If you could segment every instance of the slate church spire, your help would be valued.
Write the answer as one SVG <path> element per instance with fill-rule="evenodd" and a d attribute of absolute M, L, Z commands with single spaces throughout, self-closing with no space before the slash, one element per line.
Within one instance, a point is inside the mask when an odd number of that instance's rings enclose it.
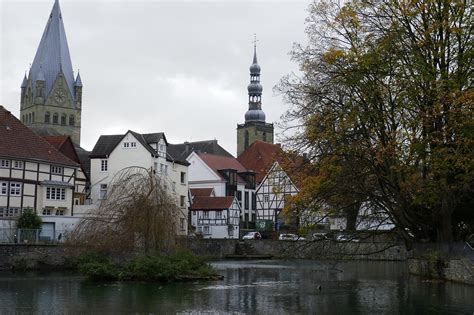
<path fill-rule="evenodd" d="M 80 128 L 82 100 L 82 83 L 79 76 L 80 88 L 78 87 L 75 79 L 63 21 L 63 17 L 58 0 L 55 0 L 44 30 L 26 81 L 24 80 L 21 86 L 21 120 L 36 133 L 42 135 L 57 135 L 61 134 L 70 135 L 73 141 L 79 145 L 80 139 Z"/>
<path fill-rule="evenodd" d="M 260 83 L 260 73 L 261 69 L 258 63 L 257 58 L 256 43 L 256 39 L 254 42 L 254 53 L 253 62 L 250 68 L 250 83 L 247 88 L 249 97 L 249 110 L 245 114 L 245 122 L 256 121 L 265 122 L 265 114 L 262 110 L 261 98 L 263 89 Z"/>
<path fill-rule="evenodd" d="M 248 92 L 248 109 L 245 115 L 245 124 L 237 124 L 237 156 L 238 156 L 255 141 L 259 140 L 270 143 L 273 143 L 273 132 L 274 134 L 273 124 L 266 123 L 266 116 L 262 109 L 262 94 L 263 88 L 260 82 L 261 67 L 258 63 L 257 56 L 256 37 L 253 42 L 254 46 L 254 51 L 253 60 L 249 70 L 250 70 L 250 83 L 247 88 Z"/>

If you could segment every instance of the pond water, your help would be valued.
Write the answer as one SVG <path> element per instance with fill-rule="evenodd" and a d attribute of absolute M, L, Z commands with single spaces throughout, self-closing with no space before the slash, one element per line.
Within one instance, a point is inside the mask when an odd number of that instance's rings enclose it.
<path fill-rule="evenodd" d="M 405 262 L 347 262 L 266 260 L 268 261 L 222 261 L 213 263 L 218 272 L 226 277 L 222 281 L 163 284 L 137 283 L 92 283 L 77 275 L 65 273 L 0 273 L 0 313 L 68 313 L 91 313 L 114 314 L 136 313 L 157 314 L 366 314 L 474 314 L 474 286 L 445 282 L 434 282 L 408 275 Z"/>

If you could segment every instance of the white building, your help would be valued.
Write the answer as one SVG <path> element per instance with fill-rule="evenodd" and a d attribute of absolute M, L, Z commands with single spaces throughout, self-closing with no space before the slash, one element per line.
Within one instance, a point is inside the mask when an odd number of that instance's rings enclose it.
<path fill-rule="evenodd" d="M 285 199 L 289 196 L 294 195 L 298 193 L 298 188 L 287 173 L 282 167 L 279 161 L 283 152 L 279 145 L 271 144 L 256 139 L 238 158 L 239 162 L 249 169 L 253 169 L 256 173 L 256 180 L 257 184 L 256 195 L 256 208 L 257 220 L 260 224 L 262 220 L 270 220 L 279 225 L 290 223 L 300 223 L 295 221 L 294 218 L 285 217 L 282 212 L 285 205 Z M 297 221 L 302 221 L 299 217 Z"/>
<path fill-rule="evenodd" d="M 223 239 L 239 239 L 239 225 L 241 209 L 235 197 L 198 196 L 198 195 L 193 197 L 192 204 L 190 208 L 191 212 L 191 223 L 196 229 L 196 234 L 201 234 L 204 238 Z"/>
<path fill-rule="evenodd" d="M 58 234 L 73 227 L 77 220 L 73 218 L 75 205 L 80 203 L 79 195 L 84 191 L 86 183 L 85 177 L 79 164 L 70 159 L 45 140 L 35 134 L 8 111 L 0 105 L 0 214 L 1 226 L 13 228 L 18 217 L 26 208 L 32 209 L 42 218 L 43 224 L 41 238 L 51 240 L 56 239 Z"/>
<path fill-rule="evenodd" d="M 176 222 L 179 235 L 187 235 L 188 209 L 189 204 L 188 195 L 188 162 L 176 159 L 167 152 L 167 148 L 168 144 L 164 133 L 160 133 L 140 134 L 132 131 L 129 131 L 123 135 L 104 135 L 99 138 L 91 154 L 91 196 L 93 203 L 98 204 L 107 197 L 107 192 L 115 174 L 127 167 L 141 167 L 147 169 L 154 170 L 158 175 L 162 176 L 169 185 L 170 192 L 174 195 L 181 210 L 179 214 L 179 221 Z"/>
<path fill-rule="evenodd" d="M 255 207 L 256 203 L 255 188 L 255 173 L 247 169 L 233 157 L 204 153 L 192 152 L 186 159 L 190 163 L 189 170 L 189 186 L 191 189 L 200 188 L 212 188 L 216 197 L 224 197 L 226 196 L 235 197 L 241 209 L 240 218 L 242 226 L 247 226 L 249 222 L 255 222 L 256 214 Z"/>

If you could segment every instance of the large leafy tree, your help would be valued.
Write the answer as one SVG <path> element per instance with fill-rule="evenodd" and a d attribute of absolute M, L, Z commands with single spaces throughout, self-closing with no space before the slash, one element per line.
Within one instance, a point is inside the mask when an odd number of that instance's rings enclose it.
<path fill-rule="evenodd" d="M 473 41 L 472 1 L 421 0 L 417 1 L 374 0 L 357 0 L 347 1 L 323 0 L 310 5 L 306 31 L 308 38 L 308 45 L 295 45 L 291 58 L 300 64 L 301 75 L 289 75 L 283 78 L 277 88 L 284 96 L 290 107 L 283 119 L 292 132 L 287 134 L 287 142 L 295 151 L 307 154 L 314 170 L 304 183 L 300 193 L 293 199 L 288 208 L 337 209 L 351 209 L 353 214 L 362 203 L 382 211 L 391 218 L 406 239 L 428 239 L 434 241 L 449 241 L 457 236 L 456 232 L 473 222 L 474 164 Z"/>

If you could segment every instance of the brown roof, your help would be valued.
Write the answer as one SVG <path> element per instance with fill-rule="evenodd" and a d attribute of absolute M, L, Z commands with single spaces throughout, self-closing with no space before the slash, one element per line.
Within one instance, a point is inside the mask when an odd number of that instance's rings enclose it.
<path fill-rule="evenodd" d="M 88 167 L 90 170 L 90 159 L 86 158 L 81 160 L 81 159 L 77 151 L 82 148 L 75 146 L 71 139 L 69 135 L 55 135 L 51 136 L 51 135 L 47 136 L 43 135 L 44 136 L 40 136 L 47 141 L 52 145 L 65 156 L 79 164 L 80 164 L 83 171 L 87 178 L 89 177 Z"/>
<path fill-rule="evenodd" d="M 238 172 L 246 172 L 247 170 L 236 158 L 218 155 L 203 153 L 198 153 L 198 156 L 216 173 L 223 178 L 223 176 L 219 172 L 219 170 L 230 169 L 234 169 Z M 239 182 L 245 182 L 239 175 L 238 177 Z"/>
<path fill-rule="evenodd" d="M 205 196 L 206 197 L 210 197 L 213 191 L 213 188 L 192 188 L 194 189 L 190 189 L 191 195 L 195 197 Z"/>
<path fill-rule="evenodd" d="M 53 146 L 48 142 L 33 132 L 2 106 L 0 106 L 0 156 L 23 159 L 38 160 L 47 162 L 73 166 L 77 166 L 77 163 L 76 163 L 61 153 Z"/>
<path fill-rule="evenodd" d="M 229 209 L 232 205 L 234 198 L 235 197 L 212 197 L 196 196 L 193 201 L 193 203 L 191 207 L 190 206 L 190 210 L 220 210 Z"/>
<path fill-rule="evenodd" d="M 243 152 L 239 156 L 237 160 L 248 169 L 250 169 L 256 172 L 256 182 L 259 183 L 262 181 L 268 171 L 275 161 L 280 161 L 280 155 L 284 152 L 279 145 L 269 143 L 258 140 L 256 140 Z"/>

